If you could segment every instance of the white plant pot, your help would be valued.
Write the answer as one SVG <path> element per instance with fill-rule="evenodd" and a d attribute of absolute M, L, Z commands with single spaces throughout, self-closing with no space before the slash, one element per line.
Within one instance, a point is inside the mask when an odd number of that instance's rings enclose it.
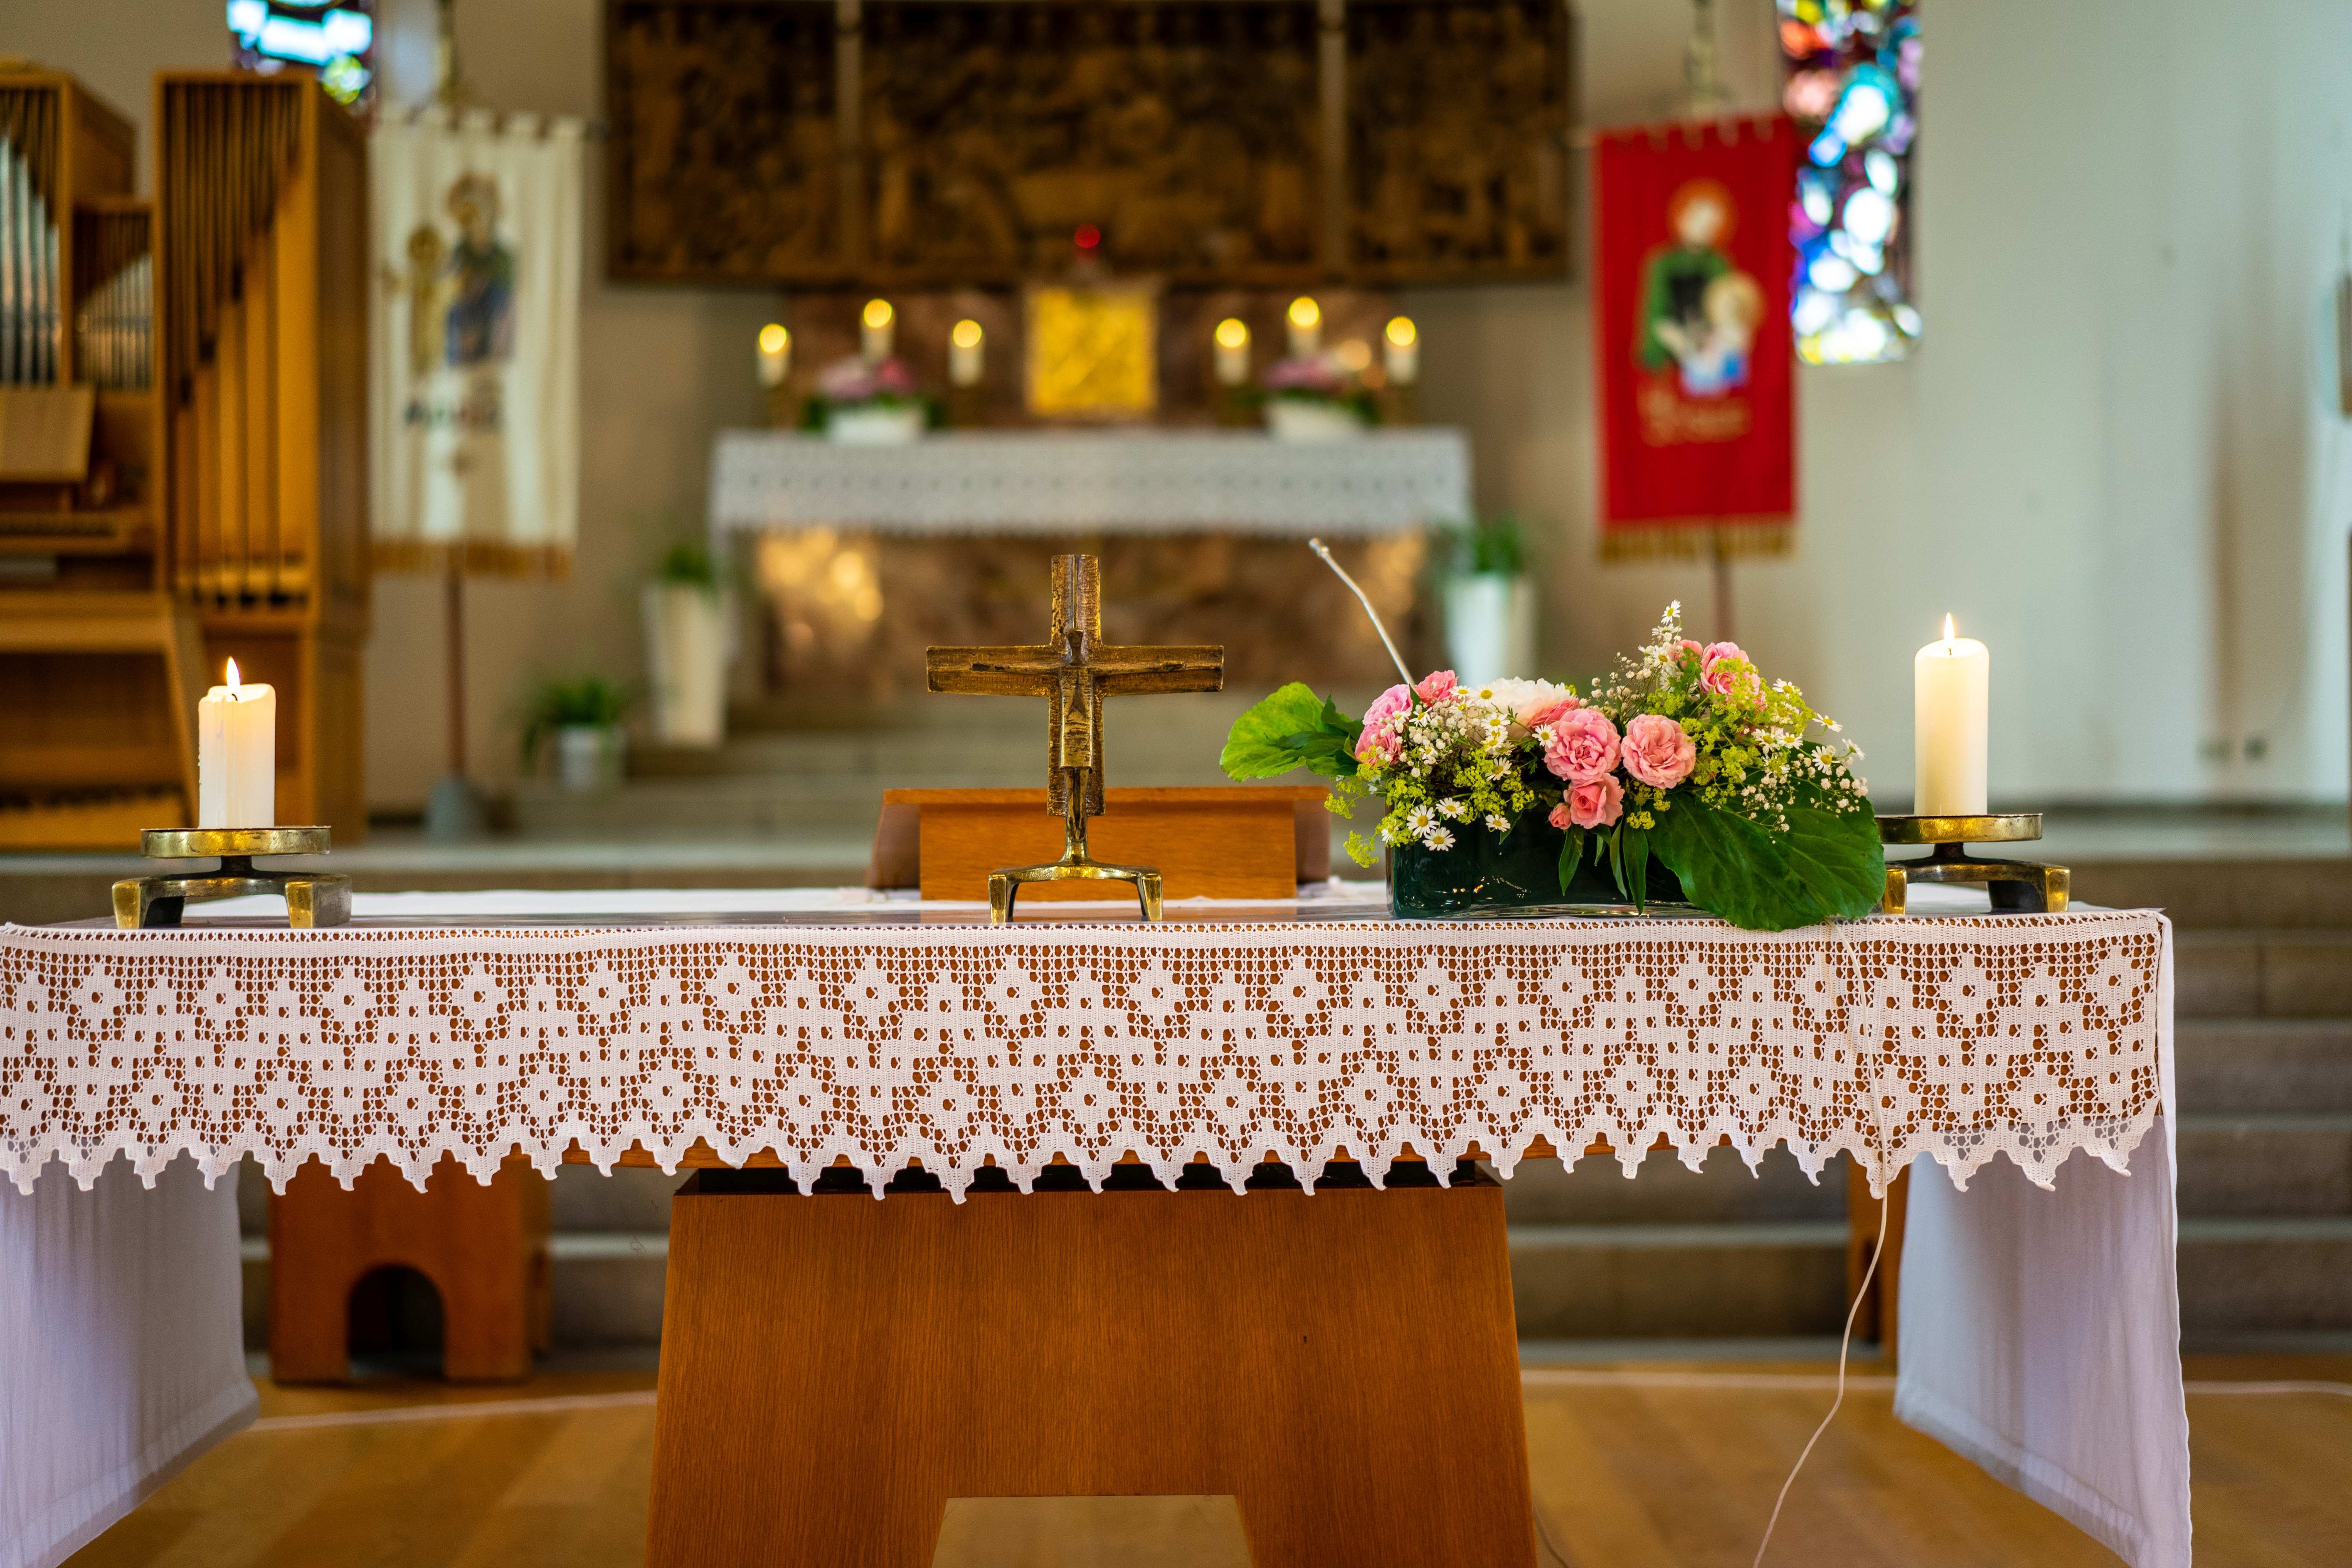
<path fill-rule="evenodd" d="M 688 584 L 654 583 L 644 589 L 643 608 L 651 685 L 652 727 L 656 742 L 666 746 L 712 748 L 723 741 L 730 646 L 730 606 L 724 595 Z"/>
<path fill-rule="evenodd" d="M 863 405 L 830 409 L 826 412 L 824 428 L 827 438 L 842 444 L 873 446 L 910 444 L 920 437 L 927 423 L 924 408 L 916 405 Z"/>
<path fill-rule="evenodd" d="M 1269 399 L 1265 405 L 1265 426 L 1276 440 L 1314 442 L 1353 439 L 1362 437 L 1366 427 L 1355 410 L 1335 404 L 1276 396 Z"/>
<path fill-rule="evenodd" d="M 616 727 L 592 725 L 566 725 L 556 729 L 557 782 L 566 791 L 586 793 L 616 787 L 622 776 L 623 732 Z"/>
<path fill-rule="evenodd" d="M 1499 574 L 1469 574 L 1450 578 L 1444 588 L 1446 641 L 1456 678 L 1464 686 L 1475 686 L 1504 678 L 1533 678 L 1536 659 L 1534 583 L 1528 576 Z"/>

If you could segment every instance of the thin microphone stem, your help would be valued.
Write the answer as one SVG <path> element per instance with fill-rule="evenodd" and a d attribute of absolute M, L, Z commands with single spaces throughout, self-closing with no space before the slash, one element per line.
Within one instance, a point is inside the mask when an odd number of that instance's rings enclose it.
<path fill-rule="evenodd" d="M 1310 538 L 1307 542 L 1310 548 L 1357 597 L 1395 665 L 1403 684 L 1409 688 L 1413 685 L 1413 679 L 1369 597 L 1352 577 L 1338 563 L 1327 546 L 1318 538 Z"/>

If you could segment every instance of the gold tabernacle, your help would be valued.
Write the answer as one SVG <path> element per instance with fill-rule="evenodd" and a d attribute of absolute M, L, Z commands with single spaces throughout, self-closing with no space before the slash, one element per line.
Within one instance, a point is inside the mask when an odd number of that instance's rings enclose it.
<path fill-rule="evenodd" d="M 1135 884 L 1145 921 L 1161 917 L 1161 885 L 1157 868 L 1099 865 L 1088 855 L 1087 819 L 1103 811 L 1102 700 L 1116 695 L 1222 689 L 1223 648 L 1212 646 L 1126 647 L 1102 643 L 1099 562 L 1089 554 L 1057 555 L 1053 561 L 1050 640 L 1041 645 L 994 647 L 934 647 L 926 651 L 929 691 L 1045 697 L 1048 702 L 1048 808 L 1065 820 L 1065 852 L 1056 863 L 997 870 L 989 878 L 992 923 L 1009 921 L 1020 883 L 1072 879 L 1125 880 Z"/>
<path fill-rule="evenodd" d="M 1891 846 L 1929 846 L 1931 854 L 1919 859 L 1887 862 L 1883 913 L 1902 914 L 1906 910 L 1909 883 L 1984 884 L 1995 910 L 2063 912 L 2070 900 L 2069 868 L 2033 861 L 1970 858 L 1965 852 L 1966 844 L 2021 842 L 2040 839 L 2042 829 L 2040 813 L 1973 816 L 1878 816 L 1883 843 Z"/>
<path fill-rule="evenodd" d="M 218 868 L 191 874 L 124 879 L 112 884 L 112 902 L 119 929 L 178 926 L 186 902 L 247 895 L 283 893 L 289 924 L 299 929 L 345 924 L 351 913 L 351 879 L 345 875 L 303 870 L 283 872 L 257 869 L 251 863 L 256 856 L 329 853 L 331 830 L 325 826 L 150 830 L 142 835 L 142 853 L 154 860 L 218 857 Z"/>

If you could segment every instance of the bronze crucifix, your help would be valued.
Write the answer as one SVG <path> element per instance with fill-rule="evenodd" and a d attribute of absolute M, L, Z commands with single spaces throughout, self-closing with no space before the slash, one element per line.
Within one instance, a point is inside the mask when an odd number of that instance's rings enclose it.
<path fill-rule="evenodd" d="M 1048 700 L 1049 809 L 1066 820 L 1066 852 L 1056 863 L 994 871 L 989 883 L 992 923 L 1008 921 L 1022 882 L 1082 879 L 1133 881 L 1146 921 L 1161 914 L 1161 884 L 1157 868 L 1100 865 L 1088 857 L 1087 818 L 1103 812 L 1102 701 L 1106 696 L 1222 689 L 1223 648 L 1212 646 L 1124 647 L 1101 642 L 1100 563 L 1092 555 L 1070 554 L 1053 558 L 1051 640 L 1040 645 L 993 647 L 935 647 L 927 650 L 928 689 L 934 692 L 1041 696 Z"/>

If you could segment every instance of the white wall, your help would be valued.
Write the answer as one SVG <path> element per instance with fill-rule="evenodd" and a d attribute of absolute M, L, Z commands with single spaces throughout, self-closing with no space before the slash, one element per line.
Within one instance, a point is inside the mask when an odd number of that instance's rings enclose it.
<path fill-rule="evenodd" d="M 1917 218 L 1926 348 L 1907 364 L 1801 371 L 1801 542 L 1792 557 L 1736 569 L 1737 635 L 1861 739 L 1884 803 L 1909 794 L 1909 656 L 1949 609 L 1995 649 L 1994 794 L 2018 805 L 2081 798 L 2342 798 L 2347 789 L 2346 533 L 2352 513 L 2352 438 L 2333 409 L 2327 304 L 2352 193 L 2352 6 L 2332 0 L 2242 0 L 2226 18 L 2187 0 L 1929 0 Z M 470 591 L 472 735 L 478 772 L 496 780 L 512 770 L 512 710 L 528 674 L 592 660 L 625 674 L 640 658 L 631 592 L 662 515 L 699 515 L 709 433 L 757 409 L 746 343 L 772 302 L 766 293 L 611 287 L 602 281 L 601 180 L 593 177 L 584 331 L 583 538 L 576 575 L 565 585 L 478 583 Z M 1424 413 L 1473 432 L 1481 502 L 1546 519 L 1547 659 L 1585 676 L 1637 638 L 1672 596 L 1703 632 L 1716 613 L 1704 566 L 1598 563 L 1586 290 L 1581 283 L 1415 291 L 1406 306 L 1424 328 Z M 71 68 L 143 121 L 152 70 L 224 58 L 217 0 L 76 0 L 0 10 L 0 47 Z M 381 578 L 368 675 L 371 797 L 381 806 L 417 804 L 440 765 L 439 600 L 434 584 Z M 600 108 L 600 0 L 460 0 L 460 51 L 477 97 L 498 106 L 594 116 Z M 1673 0 L 1582 0 L 1586 120 L 1594 126 L 1659 118 L 1676 107 L 1686 10 Z M 1721 0 L 1725 77 L 1739 108 L 1769 102 L 1775 85 L 1769 0 Z M 385 77 L 395 99 L 429 87 L 431 0 L 387 0 Z"/>

